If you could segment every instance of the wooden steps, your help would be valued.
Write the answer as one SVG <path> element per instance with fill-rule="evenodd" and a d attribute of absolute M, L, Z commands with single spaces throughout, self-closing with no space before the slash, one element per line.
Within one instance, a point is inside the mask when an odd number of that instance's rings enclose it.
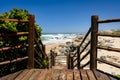
<path fill-rule="evenodd" d="M 55 58 L 55 65 L 51 67 L 53 68 L 51 69 L 67 69 L 66 58 L 66 56 L 64 55 L 57 55 Z"/>
<path fill-rule="evenodd" d="M 64 69 L 26 69 L 21 71 L 5 76 L 1 78 L 0 79 L 1 80 L 119 80 L 117 79 L 116 79 L 110 76 L 100 72 L 96 70 L 82 70 L 84 69 L 79 70 L 75 69 L 76 70 Z"/>

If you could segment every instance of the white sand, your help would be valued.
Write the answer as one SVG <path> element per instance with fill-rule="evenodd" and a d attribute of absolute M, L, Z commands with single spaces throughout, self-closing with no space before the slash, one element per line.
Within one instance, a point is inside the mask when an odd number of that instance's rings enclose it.
<path fill-rule="evenodd" d="M 103 50 L 99 50 L 98 48 L 98 58 L 102 57 L 100 56 L 105 56 L 107 60 L 118 64 L 120 65 L 120 53 L 118 52 L 109 51 Z M 110 47 L 119 48 L 120 48 L 120 38 L 116 38 L 104 37 L 99 37 L 99 41 L 101 44 L 102 45 Z M 102 63 L 98 63 L 98 69 L 100 69 L 111 74 L 120 74 L 120 69 L 116 68 L 112 66 L 110 66 L 106 64 Z M 50 49 L 53 48 L 57 47 L 56 48 L 57 53 L 58 52 L 60 48 L 59 45 L 65 45 L 65 43 L 51 43 L 49 44 L 50 43 L 46 44 L 46 52 L 49 53 L 50 53 Z M 89 60 L 89 55 L 86 60 L 82 62 L 83 64 L 87 61 Z"/>

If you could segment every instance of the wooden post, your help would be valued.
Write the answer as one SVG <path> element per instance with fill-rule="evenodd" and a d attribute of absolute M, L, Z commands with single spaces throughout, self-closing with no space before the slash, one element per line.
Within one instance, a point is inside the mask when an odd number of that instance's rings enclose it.
<path fill-rule="evenodd" d="M 92 16 L 91 19 L 91 25 L 92 29 L 91 34 L 91 46 L 90 59 L 90 69 L 97 69 L 97 59 L 96 61 L 97 55 L 97 46 L 96 48 L 97 44 L 97 40 L 98 41 L 96 33 L 98 32 L 98 21 L 97 23 L 98 19 L 98 16 Z"/>
<path fill-rule="evenodd" d="M 47 59 L 46 52 L 46 47 L 47 46 L 43 45 L 43 58 L 46 59 Z"/>
<path fill-rule="evenodd" d="M 44 55 L 46 55 L 46 46 L 44 45 L 43 44 L 44 48 L 43 46 Z"/>
<path fill-rule="evenodd" d="M 69 60 L 68 53 L 66 56 L 66 60 L 67 70 L 68 68 Z"/>
<path fill-rule="evenodd" d="M 52 67 L 52 51 L 50 49 L 50 60 L 49 58 L 50 62 L 49 60 L 50 64 L 49 63 L 50 67 L 51 69 Z"/>
<path fill-rule="evenodd" d="M 34 15 L 29 15 L 29 25 L 28 32 L 29 30 L 28 41 L 28 46 L 29 44 L 28 49 L 28 56 L 29 58 L 28 59 L 27 68 L 30 69 L 34 68 Z"/>
<path fill-rule="evenodd" d="M 67 64 L 68 62 L 67 66 L 68 64 L 68 69 L 70 69 L 70 52 L 67 56 Z"/>
<path fill-rule="evenodd" d="M 80 59 L 80 47 L 78 45 L 77 49 L 78 47 L 77 54 L 77 65 L 78 63 L 77 68 L 78 69 L 80 69 L 80 61 L 79 63 Z"/>
<path fill-rule="evenodd" d="M 55 66 L 55 56 L 53 51 L 52 56 L 52 64 L 53 62 L 52 66 Z"/>
<path fill-rule="evenodd" d="M 71 66 L 70 64 L 70 69 L 73 69 L 73 56 L 71 54 L 70 59 L 70 60 Z"/>

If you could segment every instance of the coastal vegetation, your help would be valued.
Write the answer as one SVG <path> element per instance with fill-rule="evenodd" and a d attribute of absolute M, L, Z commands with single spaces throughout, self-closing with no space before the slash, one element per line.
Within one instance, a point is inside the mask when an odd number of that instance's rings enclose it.
<path fill-rule="evenodd" d="M 120 34 L 120 29 L 112 29 L 108 31 L 101 31 L 99 32 L 105 34 L 109 33 L 116 34 Z"/>
<path fill-rule="evenodd" d="M 116 34 L 120 34 L 120 29 L 114 30 L 113 28 L 112 32 Z"/>
<path fill-rule="evenodd" d="M 26 48 L 27 41 L 27 37 L 29 36 L 25 35 L 23 36 L 14 36 L 0 37 L 0 48 L 8 47 L 12 47 L 18 45 L 22 45 L 22 48 L 18 49 L 16 48 L 11 50 L 5 51 L 1 51 L 0 54 L 0 62 L 3 62 L 4 61 L 16 59 L 27 55 L 26 52 L 27 54 L 27 46 Z M 9 21 L 4 21 L 0 20 L 0 33 L 3 34 L 1 33 L 7 34 L 12 33 L 23 32 L 27 32 L 28 30 L 28 23 L 13 22 Z M 0 19 L 9 19 L 7 18 L 12 19 L 25 20 L 29 20 L 29 14 L 28 10 L 24 10 L 15 8 L 13 9 L 8 12 L 7 12 L 0 14 Z M 24 62 L 24 60 L 21 64 L 21 62 L 17 63 L 13 63 L 9 65 L 1 66 L 0 67 L 0 76 L 16 71 L 19 71 L 21 69 L 26 68 L 27 65 L 26 64 L 27 61 Z M 40 25 L 34 24 L 37 32 L 39 36 L 38 38 L 37 36 L 37 40 L 41 40 L 40 35 L 41 37 L 41 31 L 42 31 L 41 27 L 38 26 Z M 41 66 L 37 66 L 39 65 L 35 64 L 36 69 L 37 68 L 43 68 L 43 65 L 48 65 L 48 62 L 46 60 L 42 59 L 43 60 L 39 60 L 41 64 Z M 37 56 L 34 57 L 37 59 Z M 40 52 L 39 54 L 42 56 Z M 22 65 L 20 66 L 17 65 Z"/>

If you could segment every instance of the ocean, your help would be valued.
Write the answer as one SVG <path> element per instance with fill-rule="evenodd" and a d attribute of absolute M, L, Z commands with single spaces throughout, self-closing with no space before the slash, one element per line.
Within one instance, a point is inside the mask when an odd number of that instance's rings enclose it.
<path fill-rule="evenodd" d="M 43 44 L 52 43 L 56 43 L 60 42 L 61 43 L 72 42 L 72 39 L 77 37 L 78 36 L 82 34 L 76 33 L 42 33 L 41 39 L 42 39 Z"/>

